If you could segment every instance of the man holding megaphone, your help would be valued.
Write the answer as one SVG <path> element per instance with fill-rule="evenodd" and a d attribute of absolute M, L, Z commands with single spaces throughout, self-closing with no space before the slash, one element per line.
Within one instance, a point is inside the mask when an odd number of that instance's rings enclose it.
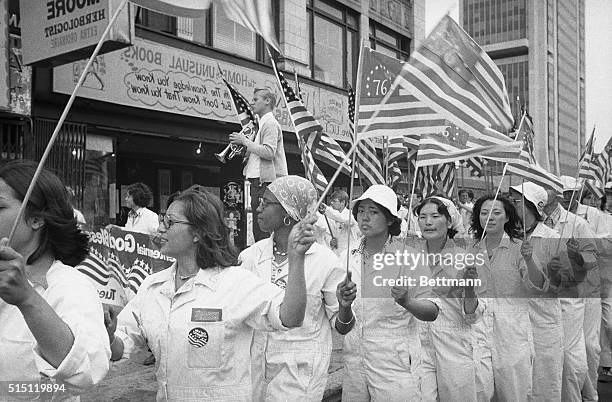
<path fill-rule="evenodd" d="M 253 110 L 259 117 L 259 129 L 255 137 L 252 141 L 242 133 L 232 133 L 229 137 L 231 143 L 245 147 L 246 151 L 246 162 L 243 172 L 244 176 L 251 183 L 250 188 L 251 208 L 253 215 L 253 234 L 255 243 L 269 235 L 261 231 L 257 223 L 258 207 L 266 186 L 278 177 L 286 176 L 288 173 L 281 127 L 273 114 L 273 110 L 276 104 L 276 96 L 269 88 L 255 88 L 252 106 Z"/>

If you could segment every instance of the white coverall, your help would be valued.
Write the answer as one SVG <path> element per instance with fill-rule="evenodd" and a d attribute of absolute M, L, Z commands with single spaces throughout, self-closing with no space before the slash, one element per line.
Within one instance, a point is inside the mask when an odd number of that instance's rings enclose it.
<path fill-rule="evenodd" d="M 362 252 L 357 250 L 350 250 L 349 267 L 352 273 L 352 280 L 357 286 L 357 297 L 352 305 L 356 320 L 354 328 L 345 336 L 343 351 L 345 373 L 342 390 L 342 400 L 352 402 L 367 401 L 390 402 L 421 401 L 420 368 L 422 357 L 422 351 L 418 331 L 417 319 L 401 306 L 397 304 L 391 296 L 389 288 L 373 289 L 374 278 L 382 273 L 387 278 L 395 278 L 404 275 L 416 278 L 421 276 L 430 277 L 429 272 L 418 266 L 412 272 L 408 267 L 386 266 L 382 271 L 376 271 L 371 267 L 362 267 Z M 410 297 L 430 300 L 431 289 L 417 286 L 408 288 Z M 396 239 L 385 245 L 385 251 L 392 253 L 405 250 L 403 244 Z M 343 255 L 340 262 L 346 261 L 346 255 Z"/>
<path fill-rule="evenodd" d="M 532 326 L 534 340 L 535 354 L 533 374 L 533 401 L 561 401 L 563 361 L 563 321 L 561 304 L 556 292 L 551 291 L 549 296 L 531 298 L 529 302 L 529 314 Z M 533 248 L 533 258 L 537 265 L 546 272 L 547 265 L 557 253 L 556 244 L 560 234 L 540 221 L 528 238 Z M 560 252 L 566 249 L 560 247 Z"/>
<path fill-rule="evenodd" d="M 302 326 L 285 332 L 255 332 L 251 352 L 253 395 L 254 401 L 320 401 L 325 390 L 332 347 L 332 333 L 338 309 L 336 294 L 337 285 L 345 278 L 345 272 L 341 266 L 337 256 L 327 248 L 316 243 L 306 252 L 304 264 L 307 298 L 306 314 Z M 284 288 L 288 277 L 287 262 L 276 266 L 273 262 L 273 238 L 269 237 L 256 243 L 242 252 L 240 256 L 241 266 L 269 283 L 274 276 L 277 286 Z M 274 268 L 282 272 L 271 273 Z"/>
<path fill-rule="evenodd" d="M 477 266 L 479 277 L 482 281 L 482 287 L 476 289 L 479 299 L 486 298 L 486 310 L 483 318 L 485 322 L 492 355 L 494 383 L 494 401 L 529 401 L 532 393 L 532 375 L 534 354 L 535 354 L 531 324 L 529 316 L 529 297 L 536 292 L 542 292 L 548 285 L 547 280 L 541 289 L 536 287 L 529 279 L 526 264 L 520 252 L 522 240 L 511 240 L 505 233 L 498 247 L 493 250 L 490 259 L 487 253 L 485 240 L 474 245 L 471 252 L 484 254 L 485 265 Z"/>
<path fill-rule="evenodd" d="M 252 401 L 250 351 L 254 329 L 271 331 L 286 330 L 280 318 L 280 308 L 284 293 L 281 289 L 238 267 L 200 269 L 195 277 L 191 278 L 175 292 L 176 263 L 169 268 L 149 276 L 144 281 L 137 294 L 119 314 L 116 335 L 124 342 L 124 358 L 149 346 L 156 359 L 156 376 L 158 383 L 157 401 Z"/>
<path fill-rule="evenodd" d="M 439 286 L 434 288 L 440 308 L 439 315 L 435 321 L 427 323 L 421 321 L 421 339 L 424 351 L 422 370 L 422 400 L 427 402 L 444 401 L 470 402 L 475 401 L 489 402 L 493 395 L 493 377 L 491 352 L 488 345 L 482 314 L 485 310 L 484 301 L 480 300 L 476 311 L 472 314 L 465 314 L 461 288 Z M 449 260 L 442 260 L 442 264 L 429 265 L 432 277 L 458 278 L 463 276 L 463 267 L 459 264 L 445 264 Z M 456 246 L 452 239 L 447 239 L 444 249 L 439 252 L 444 256 L 450 255 L 457 256 L 452 260 L 459 261 L 465 254 L 465 250 Z M 427 254 L 426 243 L 422 241 L 422 253 Z"/>
<path fill-rule="evenodd" d="M 559 294 L 562 308 L 563 322 L 564 356 L 562 383 L 562 401 L 577 401 L 582 400 L 581 388 L 585 385 L 588 367 L 584 325 L 587 319 L 585 314 L 586 308 L 586 300 L 581 293 L 585 290 L 584 286 L 575 293 L 573 289 L 575 284 L 567 288 L 570 292 L 570 297 L 563 297 L 563 288 Z M 597 248 L 594 240 L 595 236 L 585 220 L 566 210 L 559 204 L 556 209 L 552 212 L 547 220 L 552 220 L 554 229 L 561 235 L 561 243 L 566 243 L 572 236 L 579 243 L 580 253 L 585 263 L 584 269 L 599 274 L 594 269 L 597 265 L 596 260 Z M 592 273 L 587 273 L 586 281 L 593 277 Z M 593 388 L 586 386 L 592 392 Z"/>

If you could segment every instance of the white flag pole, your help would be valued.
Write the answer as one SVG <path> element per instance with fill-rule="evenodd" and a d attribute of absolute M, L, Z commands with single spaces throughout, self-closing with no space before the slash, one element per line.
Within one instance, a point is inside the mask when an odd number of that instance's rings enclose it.
<path fill-rule="evenodd" d="M 76 93 L 84 81 L 86 76 L 101 48 L 103 43 L 122 10 L 128 2 L 128 0 L 122 0 L 122 1 L 111 18 L 99 41 L 86 65 L 64 109 L 44 152 L 41 158 L 31 182 L 25 195 L 8 237 L 10 245 L 14 235 L 19 221 L 21 220 L 38 178 L 42 170 L 66 118 L 76 97 Z"/>

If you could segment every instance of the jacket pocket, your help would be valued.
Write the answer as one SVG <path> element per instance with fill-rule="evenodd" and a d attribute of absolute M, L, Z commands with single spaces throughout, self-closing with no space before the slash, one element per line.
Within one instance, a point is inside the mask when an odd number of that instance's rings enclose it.
<path fill-rule="evenodd" d="M 191 322 L 188 328 L 188 333 L 184 342 L 186 343 L 187 366 L 190 368 L 203 369 L 215 369 L 221 367 L 223 360 L 223 347 L 225 335 L 225 325 L 223 321 L 217 322 Z"/>

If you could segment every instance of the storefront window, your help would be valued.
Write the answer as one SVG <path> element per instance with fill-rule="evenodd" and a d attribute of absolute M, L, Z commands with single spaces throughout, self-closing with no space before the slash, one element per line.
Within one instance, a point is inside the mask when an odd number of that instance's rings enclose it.
<path fill-rule="evenodd" d="M 358 54 L 358 18 L 356 13 L 338 4 L 333 4 L 319 0 L 310 2 L 308 6 L 309 20 L 310 63 L 312 67 L 312 78 L 340 87 L 344 87 L 349 83 L 353 84 L 357 63 L 356 54 Z M 339 52 L 342 57 L 338 57 Z"/>
<path fill-rule="evenodd" d="M 105 137 L 89 134 L 86 141 L 85 162 L 85 170 L 82 212 L 89 227 L 93 228 L 107 225 L 110 221 L 109 217 L 115 217 L 117 210 L 115 176 L 116 178 L 116 161 L 112 139 Z"/>

